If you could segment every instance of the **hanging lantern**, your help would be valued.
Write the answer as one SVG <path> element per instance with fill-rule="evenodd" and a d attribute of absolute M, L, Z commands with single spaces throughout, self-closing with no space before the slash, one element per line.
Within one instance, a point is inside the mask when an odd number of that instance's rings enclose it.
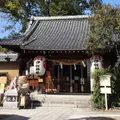
<path fill-rule="evenodd" d="M 91 61 L 98 60 L 102 62 L 103 60 L 103 58 L 101 56 L 97 55 L 94 56 L 90 58 Z"/>
<path fill-rule="evenodd" d="M 95 56 L 94 56 L 90 58 L 91 64 L 91 71 L 92 73 L 95 69 L 99 69 L 103 67 L 103 58 L 101 56 L 97 55 Z"/>
<path fill-rule="evenodd" d="M 34 58 L 34 74 L 41 75 L 41 76 L 45 74 L 46 68 L 46 61 L 45 57 L 41 56 L 38 56 Z"/>
<path fill-rule="evenodd" d="M 94 69 L 99 69 L 103 67 L 103 58 L 101 56 L 97 55 L 95 56 L 94 56 L 90 58 L 91 63 L 90 72 L 91 70 L 90 74 L 91 76 L 90 77 L 91 87 L 91 91 L 94 91 L 94 87 L 95 81 L 93 77 L 92 78 L 92 73 L 96 70 Z"/>

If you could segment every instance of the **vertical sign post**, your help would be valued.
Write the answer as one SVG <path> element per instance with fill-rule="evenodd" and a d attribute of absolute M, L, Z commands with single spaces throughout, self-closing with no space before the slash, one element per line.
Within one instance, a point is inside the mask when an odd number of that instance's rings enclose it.
<path fill-rule="evenodd" d="M 111 89 L 110 85 L 111 87 L 110 77 L 112 76 L 108 75 L 101 75 L 100 78 L 100 84 L 101 88 L 99 89 L 101 89 L 101 93 L 104 94 L 105 94 L 105 105 L 107 111 L 108 109 L 108 105 L 107 94 L 111 94 Z"/>
<path fill-rule="evenodd" d="M 106 110 L 108 110 L 108 103 L 107 100 L 108 102 L 107 97 L 107 93 L 105 93 L 105 102 Z M 106 85 L 105 88 L 106 90 Z"/>

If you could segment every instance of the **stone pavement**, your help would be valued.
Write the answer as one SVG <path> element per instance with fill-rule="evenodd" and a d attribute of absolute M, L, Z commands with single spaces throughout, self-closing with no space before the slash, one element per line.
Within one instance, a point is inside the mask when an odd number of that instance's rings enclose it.
<path fill-rule="evenodd" d="M 42 107 L 38 107 L 34 109 L 6 109 L 0 108 L 0 120 L 120 120 L 120 111 L 83 111 L 79 109 L 75 108 L 58 108 L 54 107 L 50 108 L 50 107 L 48 108 Z"/>

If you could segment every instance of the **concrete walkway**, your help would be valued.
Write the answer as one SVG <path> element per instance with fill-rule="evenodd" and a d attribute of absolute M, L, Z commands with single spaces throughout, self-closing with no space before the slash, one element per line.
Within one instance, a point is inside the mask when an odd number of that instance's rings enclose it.
<path fill-rule="evenodd" d="M 56 108 L 51 107 L 53 108 L 37 107 L 39 108 L 31 109 L 19 109 L 21 110 L 15 109 L 6 109 L 0 108 L 0 120 L 120 120 L 120 111 L 82 111 L 79 109 L 73 108 L 75 109 L 67 108 L 58 108 L 54 107 Z"/>

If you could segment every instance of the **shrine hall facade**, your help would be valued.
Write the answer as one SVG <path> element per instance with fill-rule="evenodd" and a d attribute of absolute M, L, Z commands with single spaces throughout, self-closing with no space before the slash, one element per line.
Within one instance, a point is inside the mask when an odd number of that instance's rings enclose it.
<path fill-rule="evenodd" d="M 39 90 L 43 92 L 66 92 L 79 93 L 83 92 L 86 93 L 90 93 L 91 91 L 91 60 L 92 62 L 91 56 L 94 60 L 100 60 L 100 62 L 104 62 L 106 66 L 107 65 L 111 64 L 111 61 L 113 61 L 114 57 L 110 58 L 110 54 L 115 55 L 112 53 L 108 53 L 101 57 L 101 56 L 92 57 L 93 56 L 89 53 L 91 52 L 87 50 L 87 43 L 90 25 L 89 24 L 88 17 L 90 17 L 86 15 L 83 15 L 79 16 L 67 16 L 45 17 L 31 17 L 26 31 L 23 35 L 9 39 L 0 40 L 0 45 L 18 53 L 19 55 L 19 75 L 27 75 L 27 76 L 30 86 L 31 89 L 35 89 Z M 103 66 L 97 65 L 96 65 L 98 68 Z M 39 66 L 39 63 L 41 63 L 41 66 Z M 36 63 L 34 61 L 38 60 Z M 42 63 L 39 61 L 41 59 Z M 115 36 L 114 39 L 116 39 Z"/>

